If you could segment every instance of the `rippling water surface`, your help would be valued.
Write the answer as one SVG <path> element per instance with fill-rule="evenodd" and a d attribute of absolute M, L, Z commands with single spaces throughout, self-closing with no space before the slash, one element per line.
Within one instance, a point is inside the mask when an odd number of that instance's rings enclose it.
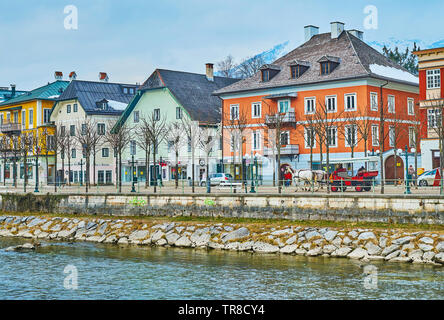
<path fill-rule="evenodd" d="M 169 248 L 131 247 L 118 248 L 118 246 L 87 243 L 76 243 L 44 242 L 35 252 L 5 252 L 6 247 L 23 243 L 23 240 L 0 238 L 0 299 L 376 299 L 444 299 L 444 269 L 433 266 L 376 262 L 371 264 L 377 268 L 377 289 L 369 289 L 364 286 L 366 275 L 363 270 L 366 264 L 346 259 L 312 258 L 293 256 L 256 254 Z M 64 280 L 67 275 L 63 271 L 67 265 L 76 266 L 78 273 L 78 290 L 68 290 L 64 288 Z"/>

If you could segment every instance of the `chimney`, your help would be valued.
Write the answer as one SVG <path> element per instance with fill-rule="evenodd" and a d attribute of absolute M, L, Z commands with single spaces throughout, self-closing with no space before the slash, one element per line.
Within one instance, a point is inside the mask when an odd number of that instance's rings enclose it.
<path fill-rule="evenodd" d="M 341 34 L 344 30 L 344 23 L 340 22 L 331 22 L 331 38 L 333 39 L 337 39 Z"/>
<path fill-rule="evenodd" d="M 58 80 L 62 80 L 63 78 L 63 73 L 60 71 L 56 71 L 54 74 L 55 79 Z"/>
<path fill-rule="evenodd" d="M 207 63 L 206 66 L 206 77 L 208 81 L 214 81 L 213 68 L 213 64 L 211 63 Z"/>
<path fill-rule="evenodd" d="M 69 79 L 70 81 L 75 80 L 76 80 L 77 76 L 76 72 L 74 71 L 72 71 L 69 75 Z"/>
<path fill-rule="evenodd" d="M 363 34 L 364 34 L 363 32 L 359 30 L 353 29 L 354 30 L 349 30 L 349 33 L 353 35 L 363 41 Z"/>
<path fill-rule="evenodd" d="M 309 41 L 312 37 L 319 34 L 319 27 L 311 25 L 308 25 L 304 27 L 305 38 L 305 42 Z"/>
<path fill-rule="evenodd" d="M 14 98 L 16 93 L 16 85 L 14 84 L 9 85 L 11 86 L 11 98 Z"/>
<path fill-rule="evenodd" d="M 100 72 L 99 75 L 99 81 L 104 82 L 108 82 L 109 78 L 107 74 L 108 73 L 102 72 Z"/>

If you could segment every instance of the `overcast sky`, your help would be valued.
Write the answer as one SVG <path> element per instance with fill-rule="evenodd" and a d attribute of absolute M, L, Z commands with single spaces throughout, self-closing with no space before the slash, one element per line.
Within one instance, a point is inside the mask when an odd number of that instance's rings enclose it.
<path fill-rule="evenodd" d="M 330 32 L 330 21 L 343 21 L 348 29 L 362 29 L 365 40 L 383 42 L 392 39 L 408 40 L 418 39 L 426 43 L 433 43 L 444 39 L 444 20 L 438 15 L 444 11 L 444 0 L 415 1 L 405 0 L 376 1 L 284 0 L 58 0 L 0 0 L 0 86 L 7 86 L 12 83 L 17 84 L 17 89 L 30 90 L 54 80 L 53 73 L 57 70 L 62 71 L 66 78 L 70 71 L 77 71 L 78 79 L 97 80 L 99 71 L 109 72 L 110 81 L 134 83 L 143 81 L 157 68 L 163 68 L 201 73 L 205 71 L 204 64 L 208 62 L 216 63 L 231 53 L 237 60 L 271 48 L 277 44 L 290 40 L 288 50 L 301 45 L 304 39 L 303 26 L 309 24 L 320 26 L 320 32 Z M 63 12 L 66 5 L 75 5 L 78 10 L 78 30 L 65 30 L 64 20 L 68 15 Z M 366 15 L 363 8 L 373 4 L 378 10 L 378 29 L 365 30 L 364 21 Z"/>

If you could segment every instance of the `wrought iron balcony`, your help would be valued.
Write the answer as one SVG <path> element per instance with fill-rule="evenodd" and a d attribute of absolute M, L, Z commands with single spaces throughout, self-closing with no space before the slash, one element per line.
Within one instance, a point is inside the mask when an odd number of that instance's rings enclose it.
<path fill-rule="evenodd" d="M 4 134 L 9 134 L 20 133 L 22 130 L 22 124 L 20 123 L 8 122 L 4 122 L 4 123 L 0 125 L 0 132 Z"/>
<path fill-rule="evenodd" d="M 283 146 L 280 148 L 280 152 L 281 156 L 284 155 L 299 155 L 300 151 L 299 150 L 299 145 L 295 144 L 297 145 L 287 145 Z M 278 153 L 277 148 L 274 148 L 274 152 L 272 148 L 264 148 L 264 155 L 270 156 L 279 154 Z"/>
<path fill-rule="evenodd" d="M 287 113 L 282 113 L 271 115 L 266 115 L 266 117 L 265 121 L 267 125 L 272 125 L 270 126 L 276 125 L 280 122 L 282 124 L 295 123 L 296 121 L 295 113 L 293 112 L 285 112 Z"/>

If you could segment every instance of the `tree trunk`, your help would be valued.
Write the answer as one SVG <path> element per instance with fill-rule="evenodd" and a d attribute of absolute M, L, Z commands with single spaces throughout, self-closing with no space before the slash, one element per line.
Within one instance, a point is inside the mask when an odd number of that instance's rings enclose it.
<path fill-rule="evenodd" d="M 55 167 L 54 165 L 55 169 L 54 182 L 54 192 L 57 192 L 57 152 L 55 152 Z"/>
<path fill-rule="evenodd" d="M 48 164 L 49 157 L 48 153 L 45 154 L 46 168 L 46 185 L 50 184 L 49 183 L 49 162 Z"/>
<path fill-rule="evenodd" d="M 27 179 L 27 156 L 25 155 L 23 159 L 24 159 L 24 193 L 26 193 Z"/>
<path fill-rule="evenodd" d="M 122 158 L 121 160 L 122 154 L 122 150 L 119 150 L 118 155 L 119 161 L 118 159 L 119 163 L 119 193 L 123 192 L 122 191 Z"/>
<path fill-rule="evenodd" d="M 176 150 L 175 154 L 176 158 L 176 162 L 175 169 L 176 173 L 175 178 L 175 188 L 178 189 L 179 182 L 178 181 L 179 176 L 177 175 L 179 174 L 178 171 L 178 150 Z"/>
<path fill-rule="evenodd" d="M 329 159 L 329 143 L 327 139 L 326 144 L 326 158 L 327 174 L 327 179 L 329 182 L 330 176 Z M 330 193 L 330 185 L 328 182 L 327 187 L 327 193 Z"/>
<path fill-rule="evenodd" d="M 156 148 L 154 148 L 153 157 L 153 162 L 154 168 L 153 166 L 154 176 L 154 193 L 158 192 L 157 191 L 157 181 L 158 177 L 156 167 L 157 169 L 156 162 Z"/>
<path fill-rule="evenodd" d="M 145 188 L 149 187 L 148 186 L 149 176 L 148 171 L 149 173 L 148 153 L 148 145 L 145 150 L 145 167 L 146 175 Z"/>
<path fill-rule="evenodd" d="M 93 153 L 93 185 L 96 185 L 96 151 L 94 148 Z"/>
<path fill-rule="evenodd" d="M 68 185 L 71 186 L 71 158 L 72 157 L 68 156 Z"/>
<path fill-rule="evenodd" d="M 192 193 L 196 192 L 195 191 L 195 167 L 194 163 L 195 157 L 194 150 L 194 146 L 192 146 Z"/>

